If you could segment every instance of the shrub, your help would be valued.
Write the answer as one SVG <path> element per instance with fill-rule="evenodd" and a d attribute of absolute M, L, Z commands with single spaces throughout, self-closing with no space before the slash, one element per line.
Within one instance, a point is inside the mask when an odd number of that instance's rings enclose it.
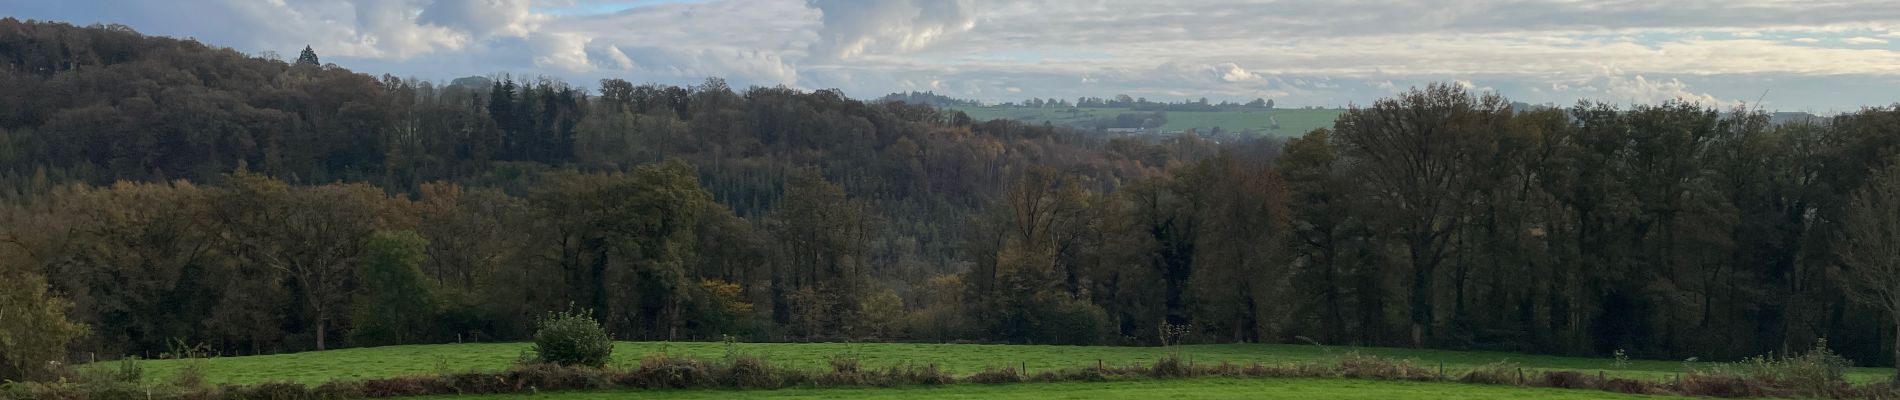
<path fill-rule="evenodd" d="M 330 381 L 311 390 L 315 398 L 328 400 L 333 399 L 358 399 L 368 397 L 364 382 L 348 381 Z"/>
<path fill-rule="evenodd" d="M 1599 384 L 1602 386 L 1598 389 L 1609 391 L 1630 394 L 1654 394 L 1659 392 L 1653 382 L 1619 378 L 1613 378 Z"/>
<path fill-rule="evenodd" d="M 1185 362 L 1180 358 L 1178 354 L 1170 354 L 1156 360 L 1150 370 L 1150 375 L 1157 378 L 1174 378 L 1191 376 L 1193 372 Z"/>
<path fill-rule="evenodd" d="M 926 385 L 943 385 L 955 383 L 955 378 L 948 373 L 944 371 L 935 363 L 931 363 L 921 368 L 907 368 L 907 372 L 911 375 L 911 381 L 917 384 Z"/>
<path fill-rule="evenodd" d="M 431 390 L 434 383 L 435 377 L 415 376 L 374 379 L 362 382 L 361 391 L 365 396 L 378 398 L 391 397 L 418 396 L 439 393 Z"/>
<path fill-rule="evenodd" d="M 225 386 L 222 390 L 225 399 L 236 400 L 301 400 L 318 398 L 305 385 L 297 383 L 281 382 L 273 382 L 246 386 Z"/>
<path fill-rule="evenodd" d="M 1074 382 L 1078 381 L 1097 382 L 1105 381 L 1109 379 L 1105 369 L 1090 367 L 1092 368 L 1067 369 L 1039 372 L 1028 380 L 1038 382 Z"/>
<path fill-rule="evenodd" d="M 1522 367 L 1512 363 L 1499 362 L 1478 367 L 1465 374 L 1459 381 L 1467 383 L 1502 385 L 1514 385 L 1522 383 Z"/>
<path fill-rule="evenodd" d="M 0 315 L 7 315 L 7 321 L 0 324 L 0 381 L 45 379 L 57 371 L 47 368 L 50 362 L 64 360 L 66 346 L 87 333 L 86 326 L 68 320 L 67 313 L 72 306 L 71 302 L 49 293 L 46 280 L 35 274 L 8 274 L 0 271 Z"/>
<path fill-rule="evenodd" d="M 505 376 L 491 373 L 468 372 L 444 375 L 443 379 L 459 394 L 486 394 L 505 393 L 511 386 Z"/>
<path fill-rule="evenodd" d="M 779 387 L 783 383 L 780 378 L 764 360 L 748 355 L 733 355 L 726 369 L 721 374 L 720 383 L 726 386 L 740 389 L 773 388 Z"/>
<path fill-rule="evenodd" d="M 712 387 L 718 383 L 705 363 L 690 359 L 668 357 L 662 354 L 644 358 L 637 370 L 616 378 L 617 383 L 649 389 L 671 389 Z"/>
<path fill-rule="evenodd" d="M 1696 389 L 1717 393 L 1759 393 L 1770 388 L 1808 397 L 1822 397 L 1852 390 L 1851 386 L 1845 380 L 1846 372 L 1852 363 L 1828 349 L 1824 338 L 1807 352 L 1798 356 L 1777 358 L 1770 356 L 1753 357 L 1737 363 L 1715 364 L 1704 370 L 1691 371 L 1696 379 Z M 1689 386 L 1689 382 L 1684 382 L 1684 387 Z"/>
<path fill-rule="evenodd" d="M 1430 370 L 1412 365 L 1409 361 L 1388 359 L 1375 356 L 1362 355 L 1356 352 L 1351 352 L 1340 356 L 1338 360 L 1338 372 L 1341 376 L 1349 378 L 1390 379 L 1401 380 L 1432 380 L 1438 378 L 1437 374 Z"/>
<path fill-rule="evenodd" d="M 984 384 L 1000 384 L 1021 382 L 1023 379 L 1021 373 L 1014 368 L 1005 367 L 1001 369 L 991 368 L 987 368 L 970 376 L 966 379 L 968 382 Z"/>
<path fill-rule="evenodd" d="M 1767 391 L 1748 379 L 1734 375 L 1714 375 L 1693 374 L 1684 377 L 1680 390 L 1685 395 L 1710 397 L 1731 398 L 1762 397 L 1767 395 Z"/>
<path fill-rule="evenodd" d="M 595 320 L 588 314 L 568 311 L 550 314 L 539 322 L 532 351 L 539 362 L 570 366 L 578 365 L 582 366 L 599 367 L 604 365 L 610 360 L 613 347 L 611 339 Z"/>
<path fill-rule="evenodd" d="M 195 358 L 184 361 L 184 365 L 172 378 L 170 383 L 174 386 L 182 389 L 193 390 L 198 390 L 210 388 L 206 371 L 206 362 L 202 359 Z"/>
<path fill-rule="evenodd" d="M 600 369 L 562 366 L 555 364 L 538 364 L 514 368 L 506 373 L 507 380 L 513 384 L 511 389 L 515 391 L 564 390 L 594 389 L 611 387 L 616 380 Z"/>
<path fill-rule="evenodd" d="M 866 383 L 866 377 L 862 370 L 857 356 L 850 354 L 841 354 L 828 357 L 827 361 L 831 369 L 829 373 L 820 377 L 820 384 L 834 386 L 846 386 L 861 385 Z"/>
<path fill-rule="evenodd" d="M 1589 379 L 1581 373 L 1573 371 L 1547 371 L 1541 374 L 1535 385 L 1543 387 L 1574 389 L 1589 388 Z"/>

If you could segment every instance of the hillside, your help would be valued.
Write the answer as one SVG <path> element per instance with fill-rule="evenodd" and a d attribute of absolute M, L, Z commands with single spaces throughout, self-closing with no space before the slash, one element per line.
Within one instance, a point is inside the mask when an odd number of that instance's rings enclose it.
<path fill-rule="evenodd" d="M 1900 108 L 1869 108 L 1814 124 L 1777 124 L 1769 113 L 1733 113 L 1685 103 L 1524 110 L 1456 84 L 1431 85 L 1350 110 L 1277 110 L 1261 102 L 1260 112 L 1142 111 L 1116 123 L 1227 125 L 1284 115 L 1282 131 L 1331 123 L 1326 131 L 1249 136 L 1111 135 L 1066 127 L 779 87 L 734 88 L 715 78 L 693 86 L 643 85 L 613 78 L 588 86 L 502 74 L 452 83 L 373 75 L 303 57 L 290 62 L 114 27 L 0 20 L 0 292 L 27 294 L 0 312 L 35 316 L 34 345 L 8 345 L 0 379 L 58 379 L 45 365 L 80 354 L 159 356 L 181 347 L 250 354 L 425 343 L 522 341 L 549 312 L 581 312 L 625 340 L 951 342 L 1133 346 L 1238 343 L 1296 343 L 1503 351 L 1659 360 L 1734 360 L 1768 354 L 1833 351 L 1859 365 L 1891 365 L 1892 316 L 1858 301 L 1876 264 L 1860 256 L 1898 241 L 1864 193 L 1899 184 Z M 1151 105 L 1167 111 L 1220 107 L 1197 102 Z"/>

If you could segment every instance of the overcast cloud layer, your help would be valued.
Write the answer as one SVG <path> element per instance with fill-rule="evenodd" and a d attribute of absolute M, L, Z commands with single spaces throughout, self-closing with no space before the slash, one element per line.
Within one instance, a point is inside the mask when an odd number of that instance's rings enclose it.
<path fill-rule="evenodd" d="M 1521 102 L 1569 104 L 1581 98 L 1623 103 L 1650 103 L 1679 98 L 1726 106 L 1763 98 L 1766 108 L 1828 113 L 1900 101 L 1900 0 L 1610 0 L 1270 1 L 736 0 L 714 1 L 609 0 L 0 0 L 0 15 L 80 23 L 124 23 L 149 34 L 190 37 L 252 53 L 294 54 L 308 43 L 329 61 L 364 72 L 398 74 L 438 80 L 500 72 L 561 77 L 584 86 L 607 76 L 639 82 L 694 83 L 708 76 L 726 77 L 734 86 L 783 85 L 806 89 L 838 88 L 855 97 L 872 97 L 895 91 L 924 90 L 994 102 L 1050 97 L 1129 95 L 1154 99 L 1276 99 L 1279 104 L 1334 106 L 1366 102 L 1408 87 L 1441 80 L 1496 91 Z"/>

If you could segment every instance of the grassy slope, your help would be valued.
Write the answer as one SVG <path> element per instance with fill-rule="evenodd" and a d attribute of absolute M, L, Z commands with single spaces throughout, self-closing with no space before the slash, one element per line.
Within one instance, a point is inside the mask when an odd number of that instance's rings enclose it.
<path fill-rule="evenodd" d="M 1279 119 L 1282 128 L 1272 133 L 1278 136 L 1296 136 L 1317 128 L 1330 128 L 1335 118 L 1345 111 L 1340 109 L 1276 109 L 1269 112 L 1261 111 L 1195 112 L 1168 112 L 1163 131 L 1180 131 L 1188 129 L 1199 129 L 1204 130 L 1219 127 L 1225 130 L 1238 131 L 1246 129 L 1265 130 L 1270 126 L 1269 115 Z M 1112 117 L 1130 110 L 1123 108 L 1084 108 L 1073 114 L 1067 109 L 1053 108 L 989 107 L 956 107 L 977 120 L 1000 119 L 1014 119 L 1036 124 L 1047 121 L 1056 124 L 1070 124 L 1098 118 Z"/>
<path fill-rule="evenodd" d="M 966 374 L 992 366 L 1026 366 L 1030 372 L 1095 365 L 1098 361 L 1112 365 L 1145 365 L 1173 350 L 1197 363 L 1271 363 L 1320 359 L 1353 349 L 1297 345 L 1257 344 L 1195 345 L 1167 349 L 1147 347 L 911 344 L 738 344 L 738 351 L 763 357 L 775 365 L 823 369 L 828 357 L 853 353 L 868 367 L 882 367 L 908 362 L 918 364 L 935 363 L 953 373 Z M 351 349 L 278 355 L 217 358 L 204 361 L 211 381 L 221 383 L 255 383 L 267 381 L 291 381 L 315 384 L 339 378 L 360 379 L 446 371 L 495 370 L 506 368 L 529 347 L 524 343 L 420 345 Z M 1634 361 L 1624 368 L 1615 368 L 1610 360 L 1503 353 L 1377 348 L 1356 349 L 1359 353 L 1414 360 L 1420 366 L 1437 367 L 1441 362 L 1452 376 L 1468 368 L 1506 360 L 1527 368 L 1580 370 L 1595 374 L 1599 370 L 1618 376 L 1664 379 L 1683 369 L 1682 363 L 1666 361 Z M 675 356 L 718 359 L 726 353 L 723 343 L 620 342 L 615 348 L 616 364 L 635 365 L 642 356 L 663 351 Z M 185 364 L 171 360 L 153 360 L 146 365 L 155 378 L 168 377 Z M 1856 381 L 1873 381 L 1891 376 L 1888 369 L 1857 369 L 1851 373 Z"/>
<path fill-rule="evenodd" d="M 1007 385 L 954 385 L 942 387 L 838 389 L 800 389 L 744 392 L 709 390 L 649 392 L 629 391 L 549 394 L 534 397 L 555 400 L 656 399 L 715 399 L 738 398 L 771 399 L 899 399 L 922 398 L 947 399 L 1320 399 L 1516 399 L 1530 398 L 1567 400 L 1596 399 L 1635 399 L 1647 397 L 1593 391 L 1525 388 L 1461 384 L 1320 379 L 1196 379 L 1192 380 L 1132 381 L 1100 383 L 1078 382 Z M 438 398 L 464 400 L 515 398 L 520 396 L 464 396 Z"/>

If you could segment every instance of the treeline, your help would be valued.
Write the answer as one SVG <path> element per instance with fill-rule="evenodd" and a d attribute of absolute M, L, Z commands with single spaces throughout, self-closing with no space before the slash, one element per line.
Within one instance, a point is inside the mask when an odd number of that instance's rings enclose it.
<path fill-rule="evenodd" d="M 891 93 L 877 100 L 881 102 L 899 102 L 936 107 L 977 107 L 984 106 L 980 101 L 956 98 L 934 93 L 932 90 L 923 92 L 912 91 Z"/>
<path fill-rule="evenodd" d="M 856 336 L 836 326 L 854 316 L 814 310 L 817 304 L 856 310 L 859 293 L 903 293 L 960 268 L 966 221 L 1026 168 L 1052 166 L 1092 180 L 1098 191 L 1153 173 L 1179 154 L 1204 152 L 1213 145 L 1195 141 L 1101 141 L 1069 130 L 1004 121 L 979 122 L 924 106 L 853 101 L 836 92 L 762 88 L 735 91 L 716 79 L 690 88 L 605 80 L 593 91 L 546 79 L 460 79 L 447 85 L 385 76 L 376 78 L 312 61 L 286 62 L 181 40 L 143 36 L 124 27 L 89 27 L 0 19 L 0 138 L 0 197 L 9 205 L 0 233 L 0 271 L 46 277 L 57 298 L 76 303 L 71 316 L 94 331 L 74 349 L 110 354 L 158 352 L 175 340 L 246 352 L 311 349 L 322 334 L 327 345 L 426 341 L 519 339 L 528 318 L 573 303 L 602 315 L 625 338 L 715 338 L 721 333 L 784 338 L 799 314 L 828 322 L 805 324 L 798 336 Z M 644 166 L 670 161 L 667 171 L 693 177 L 683 195 L 701 192 L 719 206 L 681 221 L 725 214 L 737 235 L 664 252 L 720 266 L 704 272 L 686 261 L 672 263 L 663 288 L 743 294 L 751 313 L 739 326 L 714 330 L 683 316 L 700 309 L 644 309 L 638 318 L 621 308 L 634 290 L 611 282 L 625 266 L 662 254 L 619 240 L 645 234 L 599 213 L 646 187 L 615 183 Z M 427 302 L 448 322 L 401 332 L 397 339 L 357 339 L 360 322 L 352 313 L 386 275 L 358 270 L 372 236 L 408 237 L 406 231 L 430 246 L 473 246 L 477 253 L 432 251 L 421 262 L 433 285 Z M 235 203 L 231 212 L 296 211 L 311 219 L 355 219 L 375 210 L 375 222 L 355 221 L 349 230 L 322 224 L 297 233 L 273 216 L 258 216 L 257 227 L 276 222 L 285 230 L 259 233 L 196 208 Z M 303 282 L 290 263 L 315 262 L 287 255 L 275 266 L 257 258 L 284 249 L 259 234 L 350 241 L 347 249 L 298 249 L 328 258 L 326 278 Z M 257 179 L 283 188 L 275 206 L 253 200 L 213 203 Z M 509 278 L 475 292 L 485 267 L 565 280 L 553 287 Z M 452 204 L 469 201 L 476 218 L 425 212 L 428 197 Z M 537 227 L 573 219 L 573 236 L 551 244 Z M 515 311 L 484 309 L 477 319 L 458 297 L 525 306 Z M 125 208 L 154 204 L 121 191 L 184 199 L 136 213 Z M 570 195 L 536 197 L 559 190 L 600 192 L 594 201 Z M 714 234 L 687 223 L 663 227 L 695 236 Z M 354 202 L 343 208 L 307 203 L 330 202 L 339 190 Z M 549 262 L 586 271 L 554 272 L 527 266 Z M 215 274 L 236 274 L 235 287 L 223 287 Z M 437 321 L 439 315 L 409 316 L 408 321 Z"/>
<path fill-rule="evenodd" d="M 298 65 L 133 31 L 0 20 L 0 166 L 7 202 L 0 214 L 0 275 L 45 279 L 52 291 L 0 306 L 59 310 L 91 331 L 66 349 L 112 354 L 160 351 L 175 341 L 246 353 L 394 343 L 521 339 L 537 314 L 572 308 L 594 313 L 616 337 L 633 339 L 898 340 L 1146 344 L 1247 341 L 1418 346 L 1665 358 L 1731 358 L 1806 348 L 1818 337 L 1863 364 L 1887 361 L 1895 326 L 1885 311 L 1850 302 L 1836 278 L 1850 197 L 1900 149 L 1900 108 L 1866 109 L 1817 124 L 1770 124 L 1766 114 L 1684 104 L 1527 110 L 1452 86 L 1433 86 L 1350 110 L 1332 128 L 1289 140 L 1103 139 L 1062 129 L 989 121 L 898 102 L 859 102 L 830 91 L 641 85 L 611 79 L 588 91 L 553 80 L 466 80 L 448 85 L 358 74 L 333 66 Z"/>
<path fill-rule="evenodd" d="M 1274 100 L 1259 98 L 1243 103 L 1224 101 L 1212 103 L 1205 97 L 1194 100 L 1185 100 L 1180 102 L 1152 101 L 1144 97 L 1136 98 L 1123 94 L 1111 98 L 1089 97 L 1079 97 L 1072 105 L 1078 108 L 1129 108 L 1136 111 L 1170 111 L 1193 112 L 1242 111 L 1261 111 L 1274 109 Z M 1062 100 L 1051 99 L 1048 104 L 1066 106 L 1072 104 Z M 1031 99 L 1040 103 L 1040 99 Z"/>

